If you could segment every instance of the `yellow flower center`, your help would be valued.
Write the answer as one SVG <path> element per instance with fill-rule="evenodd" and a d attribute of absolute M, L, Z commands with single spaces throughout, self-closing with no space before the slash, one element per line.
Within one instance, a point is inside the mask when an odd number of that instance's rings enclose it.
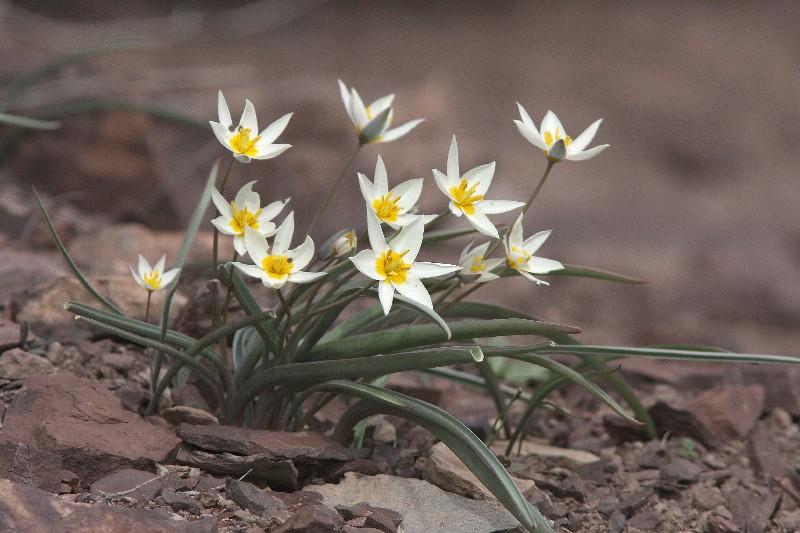
<path fill-rule="evenodd" d="M 407 276 L 407 271 L 413 266 L 412 263 L 407 263 L 403 260 L 403 256 L 407 254 L 408 250 L 398 254 L 389 248 L 376 260 L 376 269 L 379 275 L 384 276 L 384 281 L 399 284 L 405 283 Z"/>
<path fill-rule="evenodd" d="M 479 273 L 486 269 L 487 264 L 483 261 L 484 257 L 482 256 L 477 256 L 473 261 L 469 271 L 472 273 Z"/>
<path fill-rule="evenodd" d="M 395 222 L 400 214 L 401 208 L 396 204 L 400 200 L 400 196 L 393 196 L 393 192 L 390 192 L 373 201 L 373 207 L 380 221 Z"/>
<path fill-rule="evenodd" d="M 532 255 L 524 250 L 520 250 L 520 249 L 516 247 L 512 247 L 511 252 L 508 258 L 508 263 L 510 267 L 518 270 L 524 265 L 531 259 Z"/>
<path fill-rule="evenodd" d="M 151 291 L 161 289 L 162 281 L 160 273 L 158 269 L 156 269 L 149 272 L 144 273 L 143 280 L 146 290 Z"/>
<path fill-rule="evenodd" d="M 234 152 L 251 157 L 256 156 L 258 151 L 255 145 L 261 138 L 260 134 L 251 138 L 251 129 L 239 127 L 229 141 L 232 149 Z"/>
<path fill-rule="evenodd" d="M 548 146 L 552 146 L 554 143 L 560 139 L 563 139 L 565 147 L 570 145 L 573 139 L 567 135 L 562 135 L 559 129 L 557 127 L 555 131 L 556 132 L 546 131 L 543 133 L 545 142 Z"/>
<path fill-rule="evenodd" d="M 270 278 L 277 279 L 282 279 L 287 276 L 292 272 L 294 266 L 290 257 L 279 255 L 268 255 L 262 261 L 262 268 Z"/>
<path fill-rule="evenodd" d="M 239 211 L 233 201 L 231 202 L 232 212 L 232 217 L 229 224 L 231 228 L 236 234 L 241 235 L 243 234 L 246 227 L 248 226 L 255 230 L 259 229 L 258 218 L 263 210 L 260 207 L 255 213 L 251 213 L 247 207 Z"/>
<path fill-rule="evenodd" d="M 466 179 L 462 178 L 458 186 L 452 187 L 448 190 L 455 205 L 465 213 L 472 216 L 475 212 L 475 204 L 482 200 L 484 196 L 474 193 L 479 184 L 480 183 L 476 183 L 472 186 L 468 188 Z"/>

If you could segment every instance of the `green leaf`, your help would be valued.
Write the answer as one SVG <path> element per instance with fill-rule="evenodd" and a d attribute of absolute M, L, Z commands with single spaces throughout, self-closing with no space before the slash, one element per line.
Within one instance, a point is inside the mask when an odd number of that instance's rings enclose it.
<path fill-rule="evenodd" d="M 718 362 L 744 363 L 785 364 L 795 365 L 800 364 L 800 357 L 760 354 L 743 354 L 727 352 L 720 352 L 647 348 L 639 348 L 604 346 L 578 345 L 576 346 L 554 346 L 543 349 L 540 353 L 558 354 L 569 353 L 578 356 L 590 354 L 603 356 L 607 360 L 612 360 L 622 357 L 646 357 L 650 358 Z"/>
<path fill-rule="evenodd" d="M 338 359 L 393 352 L 445 342 L 449 339 L 436 326 L 429 324 L 422 324 L 375 332 L 319 343 L 309 354 L 308 359 L 313 360 Z M 559 332 L 563 333 L 574 332 L 575 328 L 542 322 L 518 319 L 499 319 L 497 320 L 470 320 L 452 323 L 450 328 L 452 335 L 449 340 L 460 341 L 477 338 L 511 335 L 546 335 L 552 332 Z"/>
<path fill-rule="evenodd" d="M 55 130 L 60 127 L 60 123 L 56 121 L 48 121 L 8 114 L 4 113 L 0 113 L 0 124 L 4 124 L 16 127 L 29 129 L 42 130 Z"/>
<path fill-rule="evenodd" d="M 408 419 L 430 431 L 453 452 L 529 532 L 540 531 L 555 533 L 547 520 L 522 496 L 504 467 L 489 449 L 469 429 L 456 419 L 436 406 L 403 395 L 399 393 L 363 384 L 339 380 L 324 382 L 309 391 L 333 391 L 358 397 L 362 400 L 351 407 L 342 419 L 335 435 L 340 440 L 349 433 L 358 421 L 373 414 L 384 413 Z"/>
<path fill-rule="evenodd" d="M 550 272 L 546 275 L 559 276 L 585 277 L 628 284 L 645 284 L 647 281 L 598 269 L 573 265 L 564 265 L 564 269 Z"/>
<path fill-rule="evenodd" d="M 99 303 L 115 313 L 122 315 L 122 311 L 115 305 L 101 295 L 87 279 L 83 275 L 75 263 L 72 259 L 58 235 L 52 222 L 35 187 L 32 187 L 33 191 L 40 210 L 44 217 L 47 225 L 57 247 L 71 270 L 78 280 L 84 287 Z"/>
<path fill-rule="evenodd" d="M 423 244 L 429 244 L 448 240 L 470 234 L 475 233 L 475 230 L 472 226 L 462 228 L 442 230 L 427 232 L 423 235 Z"/>

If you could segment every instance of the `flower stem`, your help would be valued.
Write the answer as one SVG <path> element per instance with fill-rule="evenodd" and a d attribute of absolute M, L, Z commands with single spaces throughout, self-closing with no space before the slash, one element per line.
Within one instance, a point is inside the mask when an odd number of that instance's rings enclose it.
<path fill-rule="evenodd" d="M 322 215 L 327 208 L 336 190 L 340 184 L 355 158 L 364 143 L 359 141 L 359 142 L 355 148 L 351 153 L 344 166 L 337 177 L 333 186 L 331 187 L 322 203 L 315 214 L 305 235 L 310 235 L 316 227 Z"/>
<path fill-rule="evenodd" d="M 212 253 L 212 266 L 214 278 L 218 279 L 217 265 L 218 263 L 218 249 L 219 231 L 214 226 Z M 225 173 L 219 190 L 220 194 L 224 195 L 225 188 L 231 172 L 235 159 L 232 158 Z"/>
<path fill-rule="evenodd" d="M 148 290 L 147 292 L 146 307 L 144 321 L 146 323 L 148 322 L 150 306 L 151 301 L 152 291 Z"/>
<path fill-rule="evenodd" d="M 544 184 L 550 172 L 556 161 L 548 160 L 547 166 L 539 182 L 521 211 L 522 214 L 526 213 L 528 209 L 534 200 L 538 195 Z"/>
<path fill-rule="evenodd" d="M 276 365 L 280 364 L 283 354 L 283 350 L 285 339 L 292 321 L 291 307 L 286 300 L 280 288 L 276 290 L 277 295 L 285 311 L 285 318 L 286 322 L 281 330 L 277 347 L 276 361 Z"/>
<path fill-rule="evenodd" d="M 227 289 L 225 300 L 222 310 L 222 318 L 221 323 L 222 325 L 226 324 L 231 300 L 233 284 L 234 269 L 235 267 L 231 264 L 230 267 L 230 271 L 226 285 Z M 238 252 L 234 251 L 233 258 L 232 256 L 231 263 L 232 263 L 235 262 L 238 257 Z"/>

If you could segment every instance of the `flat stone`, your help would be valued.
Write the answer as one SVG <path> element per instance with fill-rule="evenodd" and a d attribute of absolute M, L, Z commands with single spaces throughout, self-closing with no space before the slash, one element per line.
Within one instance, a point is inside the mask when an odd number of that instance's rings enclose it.
<path fill-rule="evenodd" d="M 330 533 L 340 526 L 344 524 L 344 519 L 335 511 L 321 504 L 315 504 L 302 507 L 288 520 L 271 533 Z"/>
<path fill-rule="evenodd" d="M 522 442 L 520 456 L 532 455 L 549 458 L 570 468 L 580 465 L 599 461 L 600 457 L 590 452 L 573 449 L 557 447 L 530 439 L 528 439 Z M 492 443 L 490 448 L 495 454 L 504 453 L 507 446 L 507 441 L 503 441 L 497 440 Z M 513 450 L 515 455 L 520 446 L 516 444 Z"/>
<path fill-rule="evenodd" d="M 185 423 L 195 425 L 219 425 L 219 421 L 216 416 L 204 410 L 184 405 L 179 405 L 160 410 L 159 415 L 166 420 L 175 425 L 179 425 Z"/>
<path fill-rule="evenodd" d="M 402 523 L 403 519 L 401 515 L 395 511 L 380 507 L 374 507 L 365 503 L 360 503 L 353 506 L 347 507 L 343 506 L 337 507 L 337 511 L 350 523 L 349 521 L 355 518 L 364 518 L 363 522 L 360 522 L 360 527 L 374 528 L 387 533 L 396 533 L 398 526 Z"/>
<path fill-rule="evenodd" d="M 20 325 L 3 318 L 0 318 L 0 353 L 3 353 L 4 351 L 19 345 L 20 337 L 21 334 Z"/>
<path fill-rule="evenodd" d="M 227 498 L 233 501 L 242 508 L 247 510 L 258 516 L 265 518 L 269 518 L 273 517 L 277 519 L 277 525 L 282 523 L 288 519 L 290 515 L 287 511 L 286 506 L 281 499 L 277 498 L 269 492 L 262 490 L 250 483 L 236 479 L 228 479 L 226 483 L 225 493 Z"/>
<path fill-rule="evenodd" d="M 402 529 L 407 532 L 450 533 L 456 532 L 485 533 L 518 527 L 518 523 L 511 514 L 496 501 L 484 500 L 472 500 L 443 490 L 423 480 L 383 475 L 364 477 L 349 472 L 339 484 L 329 484 L 313 486 L 313 490 L 323 495 L 326 505 L 334 508 L 338 506 L 352 506 L 363 502 L 375 507 L 386 507 L 394 510 L 403 516 Z"/>
<path fill-rule="evenodd" d="M 112 499 L 124 496 L 136 499 L 141 502 L 147 502 L 154 498 L 162 489 L 162 482 L 153 474 L 146 471 L 130 469 L 125 469 L 101 478 L 90 485 L 90 495 L 96 500 L 107 497 Z"/>
<path fill-rule="evenodd" d="M 495 497 L 444 443 L 439 442 L 430 449 L 427 457 L 420 457 L 417 461 L 416 466 L 421 471 L 423 479 L 447 491 L 474 499 L 495 499 Z M 523 494 L 535 485 L 534 481 L 515 478 L 512 478 L 519 490 Z"/>
<path fill-rule="evenodd" d="M 26 378 L 38 375 L 55 373 L 57 370 L 46 357 L 25 351 L 19 348 L 12 348 L 0 354 L 0 378 L 12 379 L 13 380 Z"/>
<path fill-rule="evenodd" d="M 0 477 L 19 483 L 30 485 L 51 492 L 58 492 L 62 481 L 60 474 L 62 459 L 60 455 L 49 450 L 41 450 L 33 444 L 29 445 L 22 442 L 1 442 L 0 447 Z"/>
<path fill-rule="evenodd" d="M 12 402 L 5 414 L 3 430 L 0 434 L 0 445 L 21 443 L 39 450 L 51 452 L 61 458 L 63 467 L 75 473 L 86 483 L 91 483 L 111 472 L 127 468 L 153 471 L 156 463 L 166 462 L 180 442 L 172 431 L 149 423 L 123 407 L 116 396 L 100 384 L 91 380 L 66 373 L 29 378 Z"/>
<path fill-rule="evenodd" d="M 692 498 L 693 506 L 698 510 L 702 512 L 713 510 L 718 506 L 727 504 L 719 488 L 715 487 L 710 487 L 703 485 L 696 485 L 692 487 Z"/>
<path fill-rule="evenodd" d="M 250 480 L 259 480 L 259 484 L 266 485 L 278 490 L 297 491 L 299 479 L 299 472 L 292 461 L 285 459 L 276 459 L 271 456 L 263 454 L 258 454 L 242 456 L 229 453 L 211 453 L 194 449 L 183 443 L 176 452 L 175 461 L 179 464 L 189 465 L 214 474 L 229 476 L 240 478 L 246 474 Z"/>
<path fill-rule="evenodd" d="M 680 485 L 688 485 L 696 483 L 704 469 L 697 464 L 679 457 L 673 457 L 669 462 L 661 467 L 660 474 L 661 479 L 669 483 Z"/>
<path fill-rule="evenodd" d="M 0 531 L 93 531 L 101 523 L 104 531 L 145 531 L 149 533 L 211 533 L 217 530 L 217 518 L 209 517 L 195 521 L 187 521 L 179 516 L 155 510 L 136 508 L 127 508 L 103 505 L 89 505 L 71 502 L 28 485 L 14 483 L 9 480 L 0 479 Z"/>
<path fill-rule="evenodd" d="M 167 506 L 169 506 L 174 512 L 185 511 L 194 514 L 199 514 L 203 511 L 203 507 L 200 503 L 184 493 L 177 492 L 170 489 L 162 490 L 161 498 Z"/>

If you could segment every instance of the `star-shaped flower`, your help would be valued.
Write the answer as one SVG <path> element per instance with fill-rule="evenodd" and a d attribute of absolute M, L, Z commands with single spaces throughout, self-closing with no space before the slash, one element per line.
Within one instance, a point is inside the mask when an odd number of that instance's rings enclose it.
<path fill-rule="evenodd" d="M 139 255 L 138 264 L 137 268 L 138 272 L 129 266 L 131 273 L 138 284 L 149 292 L 164 288 L 170 284 L 180 272 L 180 268 L 175 268 L 165 272 L 164 269 L 166 255 L 162 256 L 153 268 L 142 255 Z"/>
<path fill-rule="evenodd" d="M 362 143 L 383 142 L 389 142 L 397 139 L 405 135 L 425 119 L 419 119 L 413 120 L 393 129 L 389 129 L 393 120 L 393 109 L 391 105 L 394 98 L 394 94 L 387 95 L 366 106 L 364 104 L 355 88 L 348 89 L 342 81 L 338 80 L 341 96 L 347 113 L 354 125 L 359 138 Z"/>
<path fill-rule="evenodd" d="M 246 99 L 245 107 L 238 126 L 231 131 L 233 124 L 228 106 L 222 92 L 219 90 L 218 105 L 219 122 L 209 121 L 214 133 L 222 145 L 232 152 L 235 158 L 242 163 L 248 163 L 253 159 L 268 159 L 276 157 L 292 145 L 286 144 L 272 144 L 285 129 L 293 113 L 286 114 L 259 133 L 254 105 Z"/>
<path fill-rule="evenodd" d="M 255 181 L 251 181 L 242 187 L 230 203 L 213 187 L 212 192 L 212 201 L 221 215 L 211 221 L 220 233 L 233 236 L 233 244 L 237 253 L 242 257 L 246 252 L 246 246 L 244 240 L 245 230 L 248 226 L 265 237 L 270 237 L 276 233 L 276 225 L 272 221 L 283 209 L 289 200 L 277 201 L 270 204 L 263 208 L 260 205 L 260 195 L 252 190 Z"/>
<path fill-rule="evenodd" d="M 413 214 L 409 213 L 421 195 L 423 184 L 422 178 L 405 181 L 389 191 L 387 173 L 382 158 L 378 156 L 375 170 L 374 183 L 369 180 L 364 174 L 358 173 L 360 188 L 368 209 L 375 213 L 380 221 L 386 223 L 396 230 L 418 219 L 422 219 L 426 222 L 435 217 Z"/>
<path fill-rule="evenodd" d="M 519 132 L 533 145 L 543 150 L 548 159 L 554 162 L 562 160 L 580 161 L 590 159 L 606 149 L 609 145 L 605 144 L 586 149 L 588 145 L 593 139 L 603 119 L 597 120 L 575 139 L 567 135 L 560 121 L 552 111 L 547 112 L 538 131 L 531 118 L 521 104 L 517 103 L 522 120 L 515 120 Z M 563 141 L 563 151 L 560 147 L 559 140 Z"/>
<path fill-rule="evenodd" d="M 433 305 L 430 295 L 421 280 L 425 278 L 440 276 L 459 270 L 460 266 L 445 264 L 415 261 L 422 243 L 424 223 L 421 219 L 416 220 L 401 229 L 397 236 L 387 243 L 378 220 L 374 212 L 367 210 L 368 232 L 371 249 L 362 251 L 350 259 L 361 273 L 370 278 L 379 281 L 378 289 L 379 299 L 385 315 L 390 311 L 394 297 L 395 290 L 418 305 L 432 309 Z"/>
<path fill-rule="evenodd" d="M 557 270 L 565 268 L 559 261 L 532 256 L 550 235 L 551 230 L 541 231 L 523 241 L 522 214 L 520 214 L 508 233 L 504 242 L 509 267 L 517 271 L 525 278 L 537 284 L 549 285 L 548 283 L 536 278 L 531 274 L 545 274 Z"/>
<path fill-rule="evenodd" d="M 453 135 L 448 157 L 446 175 L 435 169 L 433 171 L 436 182 L 441 191 L 450 198 L 449 208 L 452 213 L 459 217 L 463 214 L 478 231 L 490 237 L 499 238 L 498 231 L 486 215 L 503 213 L 514 209 L 523 206 L 525 202 L 496 200 L 485 200 L 484 197 L 492 181 L 495 169 L 495 163 L 484 164 L 467 172 L 462 176 L 459 169 L 457 138 Z"/>
<path fill-rule="evenodd" d="M 489 244 L 488 242 L 471 249 L 474 240 L 463 249 L 458 262 L 461 267 L 459 276 L 469 281 L 473 281 L 477 283 L 484 283 L 499 278 L 499 276 L 491 271 L 503 263 L 504 259 L 489 259 L 485 258 Z"/>
<path fill-rule="evenodd" d="M 278 289 L 288 282 L 295 283 L 309 283 L 325 275 L 325 272 L 305 272 L 301 270 L 310 262 L 314 255 L 314 244 L 311 237 L 307 236 L 303 244 L 293 249 L 289 249 L 294 229 L 294 217 L 292 211 L 278 229 L 274 239 L 271 254 L 266 238 L 257 231 L 248 226 L 245 229 L 244 240 L 248 254 L 255 264 L 233 263 L 239 270 L 249 276 L 260 279 L 265 286 Z"/>

